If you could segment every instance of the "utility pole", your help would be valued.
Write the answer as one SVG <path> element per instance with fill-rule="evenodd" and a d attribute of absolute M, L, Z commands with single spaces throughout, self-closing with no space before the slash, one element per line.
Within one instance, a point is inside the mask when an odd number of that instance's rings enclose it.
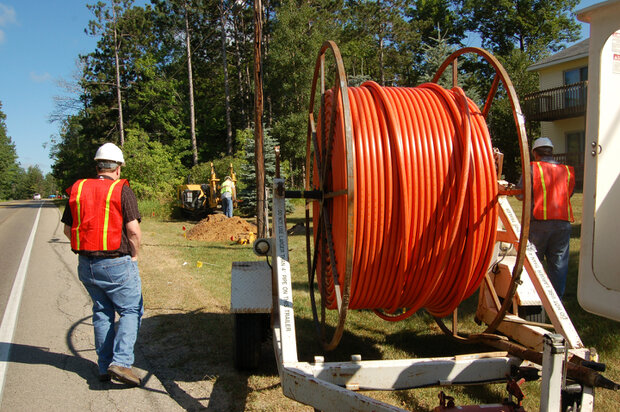
<path fill-rule="evenodd" d="M 188 74 L 189 91 L 190 113 L 190 127 L 192 147 L 193 161 L 194 166 L 198 165 L 197 142 L 196 138 L 195 121 L 194 98 L 193 84 L 193 80 L 191 58 L 190 36 L 190 32 L 188 15 L 189 14 L 187 1 L 184 6 L 185 10 L 186 41 L 187 56 Z"/>
<path fill-rule="evenodd" d="M 114 44 L 115 62 L 116 81 L 117 97 L 117 101 L 119 113 L 119 126 L 120 144 L 122 148 L 124 144 L 124 125 L 123 118 L 122 101 L 120 79 L 120 66 L 118 50 L 119 47 L 117 37 L 117 28 L 116 5 L 116 0 L 112 1 L 113 25 Z"/>
<path fill-rule="evenodd" d="M 266 238 L 265 194 L 265 176 L 263 146 L 263 127 L 262 123 L 263 111 L 262 63 L 262 4 L 261 0 L 254 0 L 254 67 L 255 95 L 254 99 L 255 107 L 254 126 L 255 148 L 255 165 L 257 184 L 257 238 Z"/>

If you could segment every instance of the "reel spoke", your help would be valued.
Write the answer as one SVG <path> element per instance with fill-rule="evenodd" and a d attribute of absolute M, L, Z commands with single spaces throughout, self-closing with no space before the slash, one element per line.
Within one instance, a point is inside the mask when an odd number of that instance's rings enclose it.
<path fill-rule="evenodd" d="M 495 318 L 483 333 L 491 333 L 495 332 L 500 323 L 504 318 L 513 301 L 523 268 L 529 230 L 531 210 L 531 175 L 528 145 L 524 119 L 515 89 L 506 71 L 497 59 L 484 49 L 469 47 L 458 50 L 450 55 L 439 68 L 432 81 L 436 83 L 449 65 L 453 63 L 453 77 L 458 57 L 468 53 L 477 54 L 495 69 L 495 75 L 482 112 L 484 119 L 487 117 L 498 90 L 500 82 L 503 86 L 512 107 L 521 155 L 521 171 L 523 186 L 521 190 L 522 198 L 521 230 L 517 247 L 516 261 L 512 273 L 511 282 L 503 302 Z M 442 320 L 435 318 L 442 331 L 450 330 L 444 325 Z M 452 332 L 448 333 L 453 336 Z"/>
<path fill-rule="evenodd" d="M 321 343 L 327 351 L 336 347 L 344 331 L 344 325 L 348 308 L 352 266 L 353 244 L 353 166 L 351 156 L 353 152 L 351 119 L 350 115 L 346 77 L 339 49 L 334 42 L 328 41 L 323 44 L 316 62 L 310 98 L 309 113 L 308 141 L 306 147 L 307 165 L 306 190 L 319 190 L 322 194 L 319 205 L 313 204 L 313 214 L 318 212 L 318 216 L 313 216 L 313 222 L 318 225 L 314 231 L 315 240 L 311 242 L 307 231 L 307 246 L 314 245 L 314 252 L 307 251 L 308 260 L 312 256 L 312 263 L 308 265 L 308 276 L 313 314 Z M 340 282 L 339 271 L 336 266 L 336 257 L 329 213 L 335 199 L 347 195 L 347 226 L 348 230 L 347 237 L 344 282 Z M 332 188 L 332 153 L 338 132 L 336 128 L 338 111 L 344 120 L 344 136 L 347 155 L 347 178 L 344 188 Z M 330 286 L 329 271 L 335 292 L 338 320 L 331 338 L 326 337 L 326 308 L 328 304 L 326 289 Z M 334 84 L 328 97 L 325 89 L 326 79 L 325 56 L 330 50 L 335 66 Z M 320 123 L 318 136 L 314 122 L 314 104 L 317 92 L 320 92 Z M 319 282 L 319 288 L 321 295 L 321 314 L 319 318 L 314 285 L 315 281 Z M 330 97 L 332 109 L 329 119 L 325 119 L 325 101 Z M 313 185 L 310 167 L 314 167 L 315 181 Z M 310 219 L 308 210 L 306 221 L 309 228 Z M 320 269 L 320 275 L 315 272 Z"/>

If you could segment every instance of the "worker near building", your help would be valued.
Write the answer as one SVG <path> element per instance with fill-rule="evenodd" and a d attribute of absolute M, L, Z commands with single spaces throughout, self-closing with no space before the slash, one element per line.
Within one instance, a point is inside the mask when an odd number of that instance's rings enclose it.
<path fill-rule="evenodd" d="M 553 144 L 549 138 L 542 137 L 535 140 L 532 147 L 534 161 L 531 161 L 533 202 L 532 218 L 530 223 L 529 240 L 536 248 L 537 256 L 541 262 L 546 262 L 547 274 L 559 298 L 563 296 L 565 290 L 569 259 L 569 246 L 571 230 L 571 223 L 574 219 L 570 199 L 573 193 L 575 185 L 575 176 L 573 167 L 561 164 L 553 159 Z"/>
<path fill-rule="evenodd" d="M 236 190 L 235 185 L 230 176 L 226 176 L 221 186 L 221 198 L 222 208 L 225 216 L 229 218 L 233 216 L 233 203 L 236 199 Z"/>
<path fill-rule="evenodd" d="M 132 369 L 134 361 L 134 348 L 143 312 L 142 292 L 137 260 L 141 239 L 140 216 L 135 195 L 125 179 L 120 179 L 121 169 L 125 164 L 122 151 L 113 143 L 104 143 L 95 154 L 97 178 L 77 180 L 67 191 L 70 199 L 61 220 L 65 224 L 64 232 L 71 242 L 71 249 L 78 254 L 78 275 L 92 299 L 93 323 L 98 364 L 99 380 L 103 382 L 114 379 L 132 386 L 139 386 L 141 382 Z M 116 312 L 119 316 L 118 325 L 116 332 L 114 325 Z"/>

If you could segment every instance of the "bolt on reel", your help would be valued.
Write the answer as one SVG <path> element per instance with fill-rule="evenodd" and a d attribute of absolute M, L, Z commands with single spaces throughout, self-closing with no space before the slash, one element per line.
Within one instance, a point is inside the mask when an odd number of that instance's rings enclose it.
<path fill-rule="evenodd" d="M 444 315 L 453 311 L 463 299 L 476 291 L 485 275 L 493 248 L 497 226 L 497 168 L 485 121 L 501 82 L 512 107 L 521 151 L 521 171 L 523 176 L 521 229 L 511 284 L 502 307 L 485 332 L 492 333 L 501 321 L 512 302 L 523 266 L 531 210 L 530 167 L 525 126 L 516 94 L 506 71 L 494 57 L 482 49 L 466 48 L 453 53 L 440 67 L 432 82 L 415 88 L 384 88 L 373 82 L 364 83 L 361 88 L 349 88 L 340 51 L 334 42 L 328 40 L 321 48 L 315 65 L 308 116 L 305 191 L 319 194 L 306 201 L 306 237 L 308 278 L 313 316 L 319 338 L 325 350 L 334 349 L 341 340 L 348 309 L 373 309 L 380 317 L 390 320 L 404 319 L 422 307 L 429 307 L 432 314 Z M 458 87 L 457 58 L 465 53 L 477 53 L 495 69 L 495 77 L 481 112 Z M 438 79 L 451 64 L 454 89 L 448 91 L 437 85 Z M 436 315 L 441 330 L 448 330 Z M 316 299 L 314 287 L 318 287 L 320 302 Z M 462 267 L 466 267 L 465 276 L 459 276 Z M 330 322 L 335 324 L 329 337 Z M 318 95 L 321 106 L 315 107 Z"/>

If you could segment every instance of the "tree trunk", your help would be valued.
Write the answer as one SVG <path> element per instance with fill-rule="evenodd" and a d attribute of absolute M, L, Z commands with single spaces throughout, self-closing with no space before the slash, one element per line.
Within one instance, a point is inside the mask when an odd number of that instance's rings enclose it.
<path fill-rule="evenodd" d="M 255 166 L 257 182 L 257 234 L 258 238 L 266 238 L 265 194 L 265 176 L 263 146 L 263 129 L 262 125 L 263 107 L 262 72 L 262 51 L 261 47 L 262 35 L 262 5 L 261 0 L 254 0 L 254 67 L 255 95 L 254 99 L 255 107 L 254 127 L 255 147 Z"/>
<path fill-rule="evenodd" d="M 248 104 L 248 108 L 250 105 L 250 98 L 249 94 L 251 89 L 250 65 L 248 61 L 248 64 L 245 64 L 245 79 L 246 89 L 248 92 L 247 100 Z M 247 120 L 247 128 L 251 127 L 251 123 L 250 119 L 251 119 L 250 115 L 248 113 Z"/>
<path fill-rule="evenodd" d="M 221 32 L 222 52 L 224 77 L 225 93 L 225 106 L 226 116 L 227 134 L 226 138 L 227 152 L 228 156 L 233 154 L 232 130 L 230 110 L 230 90 L 228 76 L 227 59 L 226 44 L 227 40 L 226 31 L 226 12 L 224 0 L 221 0 L 220 4 L 221 8 L 221 26 L 222 34 Z"/>
<path fill-rule="evenodd" d="M 117 29 L 116 22 L 117 24 L 116 11 L 116 1 L 112 2 L 113 23 L 113 27 L 115 63 L 116 86 L 117 92 L 117 100 L 119 115 L 119 130 L 120 144 L 122 148 L 124 144 L 124 126 L 123 117 L 122 100 L 120 78 L 120 64 L 118 52 L 119 47 L 117 37 Z"/>
<path fill-rule="evenodd" d="M 194 96 L 193 85 L 192 65 L 191 60 L 190 33 L 188 14 L 188 7 L 186 2 L 185 5 L 185 15 L 186 37 L 187 60 L 188 72 L 189 93 L 190 113 L 190 129 L 192 146 L 193 162 L 194 166 L 198 164 L 197 141 L 196 137 L 195 122 Z"/>

